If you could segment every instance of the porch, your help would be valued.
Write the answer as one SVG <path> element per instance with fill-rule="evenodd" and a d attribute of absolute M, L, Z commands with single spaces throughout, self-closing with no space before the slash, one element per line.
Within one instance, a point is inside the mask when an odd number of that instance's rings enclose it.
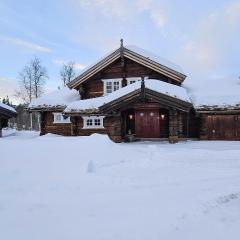
<path fill-rule="evenodd" d="M 169 140 L 169 142 L 174 143 L 178 141 L 178 139 L 185 139 L 190 137 L 189 130 L 189 113 L 188 113 L 167 107 L 163 107 L 157 103 L 137 103 L 130 108 L 121 112 L 121 121 L 122 125 L 121 129 L 122 133 L 122 138 L 126 141 L 145 140 L 156 141 L 165 141 Z"/>

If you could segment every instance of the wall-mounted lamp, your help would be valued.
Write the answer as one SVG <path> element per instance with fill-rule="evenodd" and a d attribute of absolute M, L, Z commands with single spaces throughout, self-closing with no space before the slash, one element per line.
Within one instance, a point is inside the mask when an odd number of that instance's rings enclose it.
<path fill-rule="evenodd" d="M 131 120 L 133 119 L 133 115 L 131 113 L 129 116 L 130 121 Z"/>
<path fill-rule="evenodd" d="M 161 119 L 164 120 L 165 119 L 165 115 L 163 114 L 161 114 Z"/>

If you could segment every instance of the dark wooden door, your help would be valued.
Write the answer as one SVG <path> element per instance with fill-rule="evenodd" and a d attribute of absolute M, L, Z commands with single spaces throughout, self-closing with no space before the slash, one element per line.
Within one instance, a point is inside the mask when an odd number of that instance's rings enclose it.
<path fill-rule="evenodd" d="M 139 109 L 135 110 L 135 129 L 136 135 L 137 137 L 148 138 L 159 138 L 160 136 L 160 127 L 159 114 L 159 110 L 157 109 Z"/>
<path fill-rule="evenodd" d="M 218 115 L 214 116 L 208 116 L 207 119 L 207 123 L 208 139 L 213 140 L 236 140 L 240 139 L 240 122 L 238 118 L 238 116 L 230 115 Z"/>

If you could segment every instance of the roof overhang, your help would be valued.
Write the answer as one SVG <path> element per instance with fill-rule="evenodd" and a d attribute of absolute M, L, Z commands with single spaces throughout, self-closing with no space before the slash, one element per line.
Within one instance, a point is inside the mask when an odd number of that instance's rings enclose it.
<path fill-rule="evenodd" d="M 16 117 L 17 115 L 17 113 L 4 108 L 0 107 L 0 118 L 4 118 L 8 119 L 9 118 Z"/>
<path fill-rule="evenodd" d="M 212 107 L 210 108 L 203 108 L 205 109 L 201 108 L 196 108 L 196 112 L 200 114 L 224 114 L 222 115 L 227 114 L 239 114 L 240 112 L 240 108 L 238 107 L 227 107 L 229 108 L 223 107 L 222 108 L 216 107 Z"/>
<path fill-rule="evenodd" d="M 141 89 L 136 90 L 111 102 L 108 103 L 100 107 L 99 106 L 99 111 L 103 113 L 108 113 L 116 111 L 119 111 L 128 108 L 132 104 L 140 101 L 144 102 L 149 101 L 158 103 L 161 107 L 170 108 L 176 109 L 180 111 L 189 112 L 192 107 L 193 107 L 191 103 L 172 97 L 152 90 L 145 87 L 144 94 Z"/>
<path fill-rule="evenodd" d="M 103 69 L 116 60 L 120 57 L 120 49 L 117 49 L 117 50 L 113 52 L 109 55 L 94 65 L 89 68 L 74 79 L 69 83 L 67 85 L 70 89 L 75 88 L 87 80 L 91 77 L 96 74 Z"/>
<path fill-rule="evenodd" d="M 72 89 L 72 88 L 76 88 L 81 84 L 105 68 L 116 60 L 122 56 L 127 58 L 142 65 L 159 73 L 169 77 L 174 80 L 178 82 L 182 83 L 186 77 L 184 74 L 176 71 L 159 63 L 141 55 L 125 47 L 121 50 L 121 47 L 116 50 L 100 61 L 83 72 L 77 77 L 69 83 L 68 82 L 68 87 Z"/>
<path fill-rule="evenodd" d="M 48 106 L 50 107 L 46 106 L 39 106 L 41 107 L 37 107 L 27 108 L 28 113 L 29 112 L 47 112 L 58 111 L 62 111 L 67 107 L 65 106 L 58 106 L 54 107 Z"/>
<path fill-rule="evenodd" d="M 136 62 L 155 71 L 171 78 L 181 83 L 182 82 L 183 82 L 186 77 L 187 76 L 170 68 L 156 62 L 137 53 L 133 51 L 126 48 L 124 48 L 124 51 L 123 56 Z"/>
<path fill-rule="evenodd" d="M 174 109 L 186 112 L 189 112 L 193 106 L 184 89 L 178 86 L 175 86 L 168 83 L 164 83 L 158 80 L 148 79 L 149 80 L 138 82 L 134 83 L 120 89 L 108 95 L 102 97 L 90 99 L 80 100 L 75 102 L 71 104 L 64 110 L 64 114 L 69 115 L 75 115 L 90 114 L 94 113 L 99 114 L 108 114 L 120 112 L 125 109 L 131 108 L 135 102 L 148 102 L 157 103 L 160 107 L 170 109 Z"/>

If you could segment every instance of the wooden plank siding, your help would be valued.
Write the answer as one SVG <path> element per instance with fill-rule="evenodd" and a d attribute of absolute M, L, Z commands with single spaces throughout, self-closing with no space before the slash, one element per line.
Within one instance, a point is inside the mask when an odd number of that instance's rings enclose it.
<path fill-rule="evenodd" d="M 215 140 L 240 140 L 240 116 L 236 115 L 205 115 L 205 131 L 202 131 L 203 134 L 202 139 Z"/>

